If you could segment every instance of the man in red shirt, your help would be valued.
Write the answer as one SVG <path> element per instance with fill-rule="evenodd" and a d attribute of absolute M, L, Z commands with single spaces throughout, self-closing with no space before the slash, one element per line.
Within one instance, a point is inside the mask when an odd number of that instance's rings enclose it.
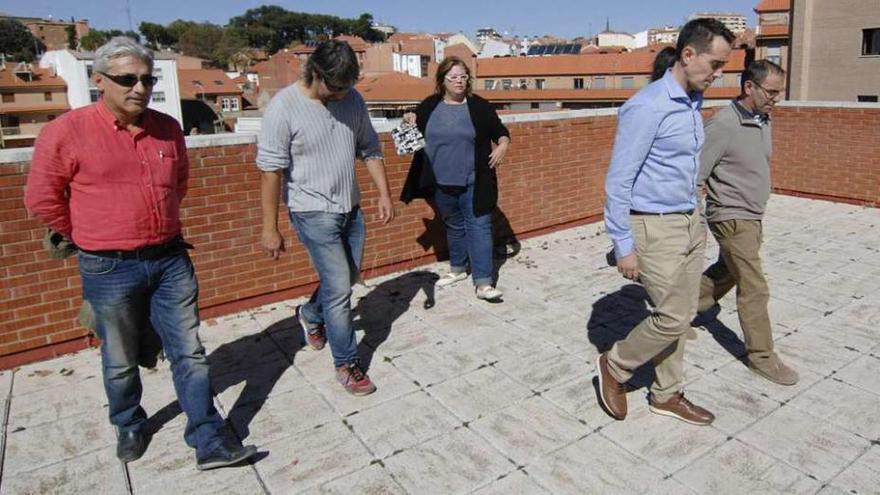
<path fill-rule="evenodd" d="M 95 52 L 94 80 L 103 97 L 96 104 L 70 111 L 46 126 L 36 141 L 25 197 L 27 208 L 44 223 L 75 242 L 80 250 L 78 259 L 84 297 L 94 309 L 101 346 L 104 386 L 108 398 L 110 422 L 118 429 L 117 456 L 126 463 L 140 458 L 146 449 L 145 412 L 140 405 L 142 390 L 137 361 L 141 337 L 149 321 L 158 333 L 170 364 L 178 400 L 188 419 L 184 435 L 187 445 L 196 449 L 197 468 L 210 469 L 243 462 L 257 451 L 253 446 L 245 447 L 229 432 L 213 404 L 208 363 L 197 332 L 199 327 L 197 280 L 181 234 L 179 207 L 187 189 L 188 165 L 184 137 L 175 119 L 147 108 L 155 81 L 152 52 L 126 37 L 116 37 Z"/>

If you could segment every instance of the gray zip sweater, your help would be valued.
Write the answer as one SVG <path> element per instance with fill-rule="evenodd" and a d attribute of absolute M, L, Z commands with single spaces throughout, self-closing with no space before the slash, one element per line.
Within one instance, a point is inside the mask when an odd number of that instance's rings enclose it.
<path fill-rule="evenodd" d="M 750 115 L 739 103 L 734 102 L 718 112 L 705 126 L 705 142 L 702 152 L 699 182 L 707 185 L 706 214 L 709 223 L 735 219 L 762 220 L 770 190 L 770 159 L 772 151 L 771 126 L 769 119 L 763 124 Z"/>

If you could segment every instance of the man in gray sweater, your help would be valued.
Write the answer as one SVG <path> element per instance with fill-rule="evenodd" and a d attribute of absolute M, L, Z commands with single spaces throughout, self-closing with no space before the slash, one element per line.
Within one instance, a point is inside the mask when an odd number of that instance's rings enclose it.
<path fill-rule="evenodd" d="M 377 207 L 379 220 L 386 224 L 394 218 L 394 211 L 385 172 L 380 141 L 372 126 L 364 99 L 354 88 L 359 76 L 358 60 L 352 48 L 345 41 L 331 40 L 319 44 L 305 64 L 303 78 L 274 96 L 264 114 L 256 161 L 261 172 L 262 226 L 261 247 L 276 260 L 284 249 L 284 241 L 278 229 L 277 220 L 281 185 L 291 222 L 307 250 L 320 281 L 310 300 L 297 308 L 296 312 L 309 346 L 318 351 L 329 343 L 338 382 L 352 395 L 365 395 L 377 390 L 360 362 L 351 313 L 351 287 L 359 278 L 365 238 L 365 218 L 360 206 L 360 195 L 355 167 L 355 158 L 362 158 L 378 193 Z"/>
<path fill-rule="evenodd" d="M 793 385 L 798 381 L 797 372 L 783 362 L 775 352 L 768 309 L 769 287 L 763 273 L 759 252 L 762 240 L 762 220 L 770 193 L 770 160 L 772 148 L 770 112 L 783 95 L 785 83 L 785 72 L 779 65 L 766 60 L 759 60 L 751 63 L 743 74 L 743 89 L 740 97 L 715 115 L 705 128 L 706 140 L 702 153 L 699 181 L 706 185 L 706 214 L 709 226 L 720 247 L 719 260 L 702 275 L 698 312 L 707 311 L 731 289 L 736 286 L 737 308 L 748 354 L 748 367 L 760 376 L 778 384 Z"/>

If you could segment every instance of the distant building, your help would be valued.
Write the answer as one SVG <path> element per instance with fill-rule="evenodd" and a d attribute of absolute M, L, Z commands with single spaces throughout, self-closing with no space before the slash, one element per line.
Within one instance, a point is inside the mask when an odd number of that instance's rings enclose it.
<path fill-rule="evenodd" d="M 485 27 L 477 30 L 476 37 L 477 41 L 482 44 L 483 43 L 490 39 L 500 39 L 503 37 L 493 28 L 489 27 Z"/>
<path fill-rule="evenodd" d="M 211 134 L 231 128 L 244 109 L 243 93 L 240 83 L 230 78 L 221 69 L 185 69 L 176 71 L 180 82 L 180 95 L 183 112 L 183 129 L 188 134 Z"/>
<path fill-rule="evenodd" d="M 478 53 L 478 58 L 508 57 L 516 53 L 515 46 L 509 43 L 499 39 L 490 38 L 483 42 L 482 42 L 480 50 Z"/>
<path fill-rule="evenodd" d="M 386 38 L 392 35 L 397 32 L 397 28 L 391 25 L 377 22 L 373 22 L 371 26 L 373 29 L 384 34 Z"/>
<path fill-rule="evenodd" d="M 478 59 L 474 89 L 502 109 L 586 108 L 614 106 L 621 104 L 640 88 L 649 83 L 655 52 L 647 48 L 636 52 L 626 53 L 577 55 L 553 57 L 529 57 Z M 730 60 L 723 70 L 723 74 L 705 94 L 708 99 L 729 99 L 738 95 L 745 56 L 744 50 L 734 50 Z"/>
<path fill-rule="evenodd" d="M 32 64 L 20 63 L 0 66 L 0 141 L 0 148 L 21 147 L 32 146 L 42 126 L 70 108 L 67 99 L 65 81 L 52 70 L 36 67 Z"/>
<path fill-rule="evenodd" d="M 789 62 L 788 57 L 790 42 L 790 15 L 791 5 L 790 0 L 762 0 L 754 9 L 758 17 L 758 25 L 756 33 L 756 58 L 770 60 L 785 68 Z"/>
<path fill-rule="evenodd" d="M 636 47 L 635 38 L 632 34 L 620 32 L 604 31 L 597 35 L 597 45 L 600 47 L 622 47 L 628 49 L 632 49 Z"/>
<path fill-rule="evenodd" d="M 282 50 L 271 56 L 268 60 L 259 62 L 250 68 L 248 79 L 254 82 L 260 95 L 259 102 L 267 102 L 269 98 L 282 89 L 299 80 L 302 76 L 302 67 L 304 63 L 299 56 L 287 50 Z"/>
<path fill-rule="evenodd" d="M 790 69 L 788 75 L 790 98 L 796 100 L 815 100 L 877 102 L 880 98 L 880 4 L 875 0 L 837 0 L 833 2 L 810 0 L 791 0 L 791 21 Z"/>
<path fill-rule="evenodd" d="M 32 17 L 23 17 L 0 15 L 0 19 L 6 19 L 17 20 L 30 30 L 34 36 L 42 42 L 45 46 L 47 51 L 54 50 L 69 49 L 68 28 L 72 26 L 74 30 L 77 41 L 90 32 L 90 28 L 86 19 L 74 20 L 68 22 L 54 19 L 50 17 L 45 19 Z"/>
<path fill-rule="evenodd" d="M 715 19 L 721 22 L 730 30 L 734 33 L 738 33 L 743 31 L 747 28 L 746 17 L 745 15 L 734 13 L 699 12 L 689 15 L 688 21 L 701 18 L 708 18 Z"/>
<path fill-rule="evenodd" d="M 98 101 L 100 94 L 92 78 L 94 59 L 94 52 L 77 52 L 69 50 L 55 50 L 46 52 L 41 58 L 39 64 L 42 68 L 54 68 L 58 75 L 67 82 L 67 97 L 70 107 L 75 109 Z M 159 79 L 154 87 L 149 107 L 153 109 L 170 115 L 183 125 L 181 106 L 181 98 L 177 75 L 177 62 L 172 56 L 157 51 L 154 55 L 154 63 L 153 74 Z"/>

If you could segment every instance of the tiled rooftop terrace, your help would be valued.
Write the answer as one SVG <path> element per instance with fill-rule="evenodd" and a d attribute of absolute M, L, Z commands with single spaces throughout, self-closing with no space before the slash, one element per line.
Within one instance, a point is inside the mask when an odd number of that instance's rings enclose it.
<path fill-rule="evenodd" d="M 699 428 L 648 412 L 642 387 L 629 394 L 630 416 L 618 423 L 598 409 L 592 383 L 596 354 L 624 335 L 648 312 L 644 293 L 604 264 L 607 239 L 596 223 L 522 241 L 521 251 L 501 263 L 499 274 L 506 298 L 500 305 L 476 301 L 467 283 L 434 290 L 432 274 L 444 268 L 439 264 L 371 279 L 356 289 L 357 327 L 379 391 L 362 399 L 349 396 L 334 382 L 329 351 L 304 351 L 292 309 L 300 300 L 290 300 L 204 322 L 201 334 L 211 358 L 217 405 L 242 438 L 259 446 L 261 454 L 252 465 L 200 473 L 182 440 L 183 416 L 177 407 L 167 364 L 144 373 L 145 405 L 156 431 L 145 457 L 125 467 L 114 458 L 115 436 L 107 420 L 98 353 L 95 349 L 0 372 L 3 456 L 0 489 L 3 494 L 42 493 L 335 493 L 500 493 L 813 494 L 877 493 L 880 480 L 880 247 L 880 209 L 774 195 L 768 208 L 763 253 L 771 290 L 771 311 L 779 353 L 798 368 L 802 380 L 794 387 L 776 386 L 750 373 L 738 359 L 743 349 L 732 295 L 724 299 L 717 319 L 695 329 L 685 354 L 688 397 L 714 411 L 719 419 L 710 427 Z M 710 242 L 705 263 L 712 262 L 718 248 Z M 635 379 L 635 385 L 645 384 L 649 369 Z"/>

